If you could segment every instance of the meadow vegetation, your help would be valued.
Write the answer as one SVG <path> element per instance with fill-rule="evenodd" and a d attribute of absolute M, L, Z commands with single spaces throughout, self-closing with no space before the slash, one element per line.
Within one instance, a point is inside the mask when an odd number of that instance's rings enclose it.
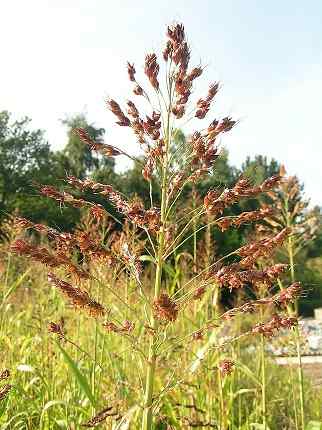
<path fill-rule="evenodd" d="M 3 195 L 2 202 L 11 214 L 2 224 L 0 320 L 2 372 L 0 376 L 0 429 L 75 429 L 96 427 L 110 429 L 165 429 L 212 428 L 224 430 L 279 429 L 314 430 L 322 427 L 322 393 L 304 373 L 301 358 L 301 334 L 297 326 L 301 312 L 311 313 L 313 300 L 320 301 L 321 293 L 306 279 L 320 279 L 307 263 L 309 259 L 319 265 L 320 215 L 318 208 L 311 208 L 303 196 L 303 188 L 296 177 L 288 177 L 284 168 L 274 161 L 269 166 L 261 157 L 245 163 L 242 173 L 228 168 L 226 155 L 221 146 L 221 138 L 237 125 L 231 117 L 213 118 L 212 108 L 220 88 L 219 82 L 212 82 L 204 95 L 195 97 L 195 87 L 205 68 L 190 66 L 190 50 L 183 25 L 168 26 L 166 45 L 162 53 L 162 65 L 155 52 L 145 56 L 144 71 L 147 83 L 143 84 L 133 64 L 128 63 L 127 71 L 133 94 L 124 106 L 109 98 L 106 103 L 119 126 L 129 128 L 140 145 L 142 156 L 134 157 L 123 150 L 102 140 L 103 130 L 88 126 L 83 118 L 67 122 L 70 128 L 69 143 L 62 153 L 51 154 L 49 148 L 42 147 L 51 164 L 62 169 L 56 176 L 41 163 L 34 170 L 33 185 L 37 194 L 15 204 L 27 170 L 17 167 L 20 176 L 14 193 Z M 296 367 L 279 367 L 268 352 L 270 342 L 280 331 L 287 332 L 289 348 L 297 358 Z M 134 163 L 133 169 L 116 181 L 114 157 L 129 157 Z M 186 132 L 187 124 L 193 124 L 193 132 Z M 64 167 L 69 173 L 62 182 Z"/>

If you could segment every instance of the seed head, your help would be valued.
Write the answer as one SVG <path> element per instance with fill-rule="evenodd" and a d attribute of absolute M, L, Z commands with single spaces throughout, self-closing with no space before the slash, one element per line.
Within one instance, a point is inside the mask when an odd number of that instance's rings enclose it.
<path fill-rule="evenodd" d="M 135 64 L 130 64 L 128 61 L 127 66 L 128 75 L 130 80 L 130 81 L 135 82 L 135 75 L 136 71 L 134 65 Z"/>
<path fill-rule="evenodd" d="M 1 371 L 0 374 L 0 381 L 8 379 L 10 376 L 10 371 L 7 369 L 5 369 Z"/>
<path fill-rule="evenodd" d="M 169 322 L 174 322 L 177 318 L 178 313 L 178 309 L 176 303 L 172 301 L 168 294 L 164 293 L 162 293 L 158 298 L 154 300 L 153 309 L 154 316 L 158 319 L 163 320 Z"/>
<path fill-rule="evenodd" d="M 220 372 L 222 376 L 226 376 L 231 374 L 233 370 L 233 368 L 235 364 L 234 362 L 228 359 L 225 359 L 220 362 L 218 366 Z"/>
<path fill-rule="evenodd" d="M 12 387 L 10 384 L 5 384 L 4 386 L 0 388 L 0 401 L 4 400 L 6 398 L 10 391 Z"/>

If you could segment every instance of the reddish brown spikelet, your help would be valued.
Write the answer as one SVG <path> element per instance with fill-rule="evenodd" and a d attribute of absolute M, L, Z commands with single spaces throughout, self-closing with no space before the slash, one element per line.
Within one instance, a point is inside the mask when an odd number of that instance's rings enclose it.
<path fill-rule="evenodd" d="M 8 379 L 10 376 L 10 371 L 7 369 L 5 369 L 1 371 L 0 374 L 0 381 Z"/>
<path fill-rule="evenodd" d="M 88 278 L 88 273 L 79 267 L 75 266 L 65 254 L 61 251 L 54 255 L 50 254 L 46 248 L 42 247 L 38 247 L 30 244 L 21 239 L 19 239 L 12 244 L 11 250 L 17 254 L 31 258 L 36 261 L 38 261 L 50 267 L 56 267 L 63 266 L 67 267 L 70 272 L 80 278 Z"/>
<path fill-rule="evenodd" d="M 67 203 L 76 208 L 79 208 L 91 205 L 91 204 L 82 199 L 78 199 L 66 192 L 61 192 L 57 190 L 52 186 L 51 186 L 45 185 L 47 186 L 42 186 L 40 189 L 41 194 L 45 195 L 45 196 L 53 199 L 61 203 Z"/>
<path fill-rule="evenodd" d="M 201 76 L 203 69 L 200 67 L 194 67 L 190 72 L 187 77 L 190 81 L 192 81 Z"/>
<path fill-rule="evenodd" d="M 253 242 L 238 249 L 237 253 L 244 258 L 238 263 L 244 267 L 248 267 L 253 265 L 258 258 L 263 257 L 267 257 L 271 256 L 277 247 L 281 246 L 284 241 L 290 233 L 290 229 L 286 228 L 275 235 L 275 236 L 263 239 L 257 242 Z"/>
<path fill-rule="evenodd" d="M 277 303 L 286 305 L 284 304 L 294 303 L 294 302 L 301 294 L 302 289 L 301 288 L 301 284 L 298 282 L 294 282 L 296 283 L 293 283 L 288 287 L 284 289 L 278 294 L 274 297 L 274 301 Z"/>
<path fill-rule="evenodd" d="M 192 339 L 195 340 L 200 341 L 198 340 L 203 340 L 203 331 L 201 330 L 199 330 L 193 333 L 192 334 Z"/>
<path fill-rule="evenodd" d="M 194 300 L 200 300 L 203 296 L 206 290 L 206 288 L 201 286 L 202 287 L 198 287 L 194 292 L 193 297 Z"/>
<path fill-rule="evenodd" d="M 106 214 L 105 210 L 102 205 L 98 204 L 92 204 L 90 208 L 90 212 L 96 220 L 99 220 L 97 221 L 104 219 L 104 218 Z"/>
<path fill-rule="evenodd" d="M 74 133 L 79 136 L 79 137 L 84 143 L 88 145 L 91 150 L 97 151 L 106 156 L 116 156 L 121 154 L 120 150 L 119 150 L 113 146 L 104 144 L 103 143 L 94 141 L 88 134 L 85 129 L 80 128 L 76 128 L 75 130 L 74 128 Z"/>
<path fill-rule="evenodd" d="M 156 54 L 152 53 L 153 54 L 147 54 L 145 60 L 145 68 L 144 70 L 152 86 L 155 90 L 158 90 L 159 88 L 158 76 L 159 70 L 159 66 L 157 62 L 157 59 Z"/>
<path fill-rule="evenodd" d="M 87 422 L 83 424 L 82 423 L 82 427 L 88 427 L 86 428 L 96 427 L 98 426 L 109 417 L 116 417 L 120 418 L 120 416 L 118 412 L 113 412 L 112 410 L 113 408 L 114 407 L 110 406 L 105 408 Z"/>
<path fill-rule="evenodd" d="M 10 384 L 5 384 L 4 386 L 0 388 L 0 401 L 4 400 L 8 395 L 12 387 Z"/>
<path fill-rule="evenodd" d="M 164 293 L 162 293 L 158 298 L 154 300 L 153 306 L 153 310 L 154 316 L 158 319 L 170 322 L 174 322 L 177 318 L 178 313 L 178 309 L 176 303 L 172 301 L 168 294 Z"/>
<path fill-rule="evenodd" d="M 177 119 L 178 119 L 182 118 L 185 112 L 185 108 L 184 105 L 176 105 L 172 108 L 172 112 Z"/>
<path fill-rule="evenodd" d="M 224 359 L 218 364 L 218 368 L 222 376 L 226 376 L 231 374 L 233 370 L 235 364 L 232 360 L 226 359 Z"/>
<path fill-rule="evenodd" d="M 268 191 L 269 187 L 275 186 L 278 180 L 274 176 L 274 179 L 270 178 L 268 180 L 264 181 L 262 185 L 258 187 L 250 187 L 249 181 L 245 178 L 241 177 L 234 186 L 233 188 L 224 190 L 220 195 L 212 190 L 209 191 L 205 197 L 204 202 L 205 207 L 208 213 L 215 215 L 215 214 L 222 213 L 224 209 L 236 203 L 242 199 L 242 198 L 255 196 L 260 193 Z M 260 218 L 266 214 L 270 211 L 267 209 L 262 212 L 256 212 L 254 216 Z M 240 219 L 247 216 L 243 215 Z"/>
<path fill-rule="evenodd" d="M 279 275 L 288 267 L 284 264 L 279 264 L 268 268 L 262 271 L 260 270 L 242 270 L 243 266 L 238 263 L 233 263 L 218 270 L 214 270 L 212 275 L 217 282 L 221 286 L 227 286 L 231 289 L 243 287 L 246 284 L 253 284 L 255 285 L 259 283 L 270 285 L 274 282 Z"/>
<path fill-rule="evenodd" d="M 127 103 L 128 109 L 128 113 L 132 118 L 137 119 L 139 118 L 139 114 L 138 110 L 135 105 L 132 101 L 128 100 Z"/>
<path fill-rule="evenodd" d="M 116 261 L 109 251 L 107 251 L 104 247 L 97 243 L 91 238 L 91 234 L 87 232 L 82 232 L 77 235 L 75 239 L 82 253 L 89 256 L 94 259 L 104 260 L 104 262 L 107 262 L 110 266 L 114 266 L 116 263 Z"/>
<path fill-rule="evenodd" d="M 219 88 L 219 83 L 213 83 L 215 84 L 211 84 L 209 88 L 208 93 L 205 99 L 199 99 L 197 103 L 197 107 L 195 115 L 198 119 L 204 119 L 209 110 L 211 103 L 218 92 Z"/>
<path fill-rule="evenodd" d="M 83 128 L 75 128 L 73 131 L 84 143 L 88 145 L 91 150 L 96 150 L 100 147 L 100 143 L 95 142 L 89 135 L 85 129 Z"/>
<path fill-rule="evenodd" d="M 293 317 L 285 317 L 277 315 L 273 315 L 272 319 L 265 323 L 260 323 L 253 327 L 252 332 L 255 334 L 261 334 L 266 337 L 271 337 L 275 335 L 279 330 L 284 328 L 289 329 L 296 326 L 298 322 L 297 318 Z"/>
<path fill-rule="evenodd" d="M 128 117 L 126 117 L 119 105 L 116 101 L 112 99 L 108 99 L 106 103 L 108 108 L 118 119 L 117 124 L 121 126 L 129 126 L 132 124 L 131 123 Z"/>
<path fill-rule="evenodd" d="M 91 299 L 91 298 L 87 292 L 74 287 L 70 284 L 58 278 L 52 273 L 48 273 L 48 281 L 54 286 L 59 289 L 62 293 L 76 308 L 80 308 L 86 310 L 90 316 L 95 317 L 100 317 L 104 315 L 105 311 L 104 307 L 97 302 Z"/>
<path fill-rule="evenodd" d="M 278 175 L 275 175 L 265 180 L 264 181 L 260 186 L 262 192 L 268 191 L 277 186 L 281 181 L 282 180 L 282 176 Z"/>
<path fill-rule="evenodd" d="M 141 86 L 137 84 L 134 88 L 133 91 L 134 94 L 137 95 L 143 95 L 144 92 L 142 87 Z"/>
<path fill-rule="evenodd" d="M 56 241 L 58 245 L 64 246 L 68 248 L 74 244 L 74 240 L 71 233 L 62 233 L 52 228 L 42 224 L 37 224 L 30 221 L 24 218 L 20 217 L 16 217 L 15 222 L 18 227 L 27 229 L 31 228 L 37 231 L 42 234 L 46 234 L 48 238 Z"/>
<path fill-rule="evenodd" d="M 64 333 L 62 328 L 60 324 L 54 322 L 50 322 L 48 325 L 48 332 L 54 334 L 58 335 L 59 338 L 62 339 L 64 338 Z"/>
<path fill-rule="evenodd" d="M 135 77 L 136 71 L 134 65 L 135 64 L 130 64 L 128 61 L 127 65 L 127 69 L 129 78 L 130 81 L 135 82 Z"/>
<path fill-rule="evenodd" d="M 134 329 L 135 328 L 135 324 L 132 322 L 127 320 L 123 322 L 124 323 L 120 326 L 116 325 L 114 322 L 108 321 L 107 321 L 102 324 L 103 326 L 107 331 L 116 333 L 121 334 L 127 334 L 131 333 Z"/>
<path fill-rule="evenodd" d="M 260 220 L 272 215 L 275 211 L 271 208 L 264 208 L 266 209 L 261 209 L 256 211 L 246 212 L 244 212 L 239 215 L 235 218 L 231 217 L 223 218 L 216 221 L 217 225 L 222 229 L 220 230 L 224 231 L 233 226 L 238 227 L 243 224 L 252 222 Z"/>

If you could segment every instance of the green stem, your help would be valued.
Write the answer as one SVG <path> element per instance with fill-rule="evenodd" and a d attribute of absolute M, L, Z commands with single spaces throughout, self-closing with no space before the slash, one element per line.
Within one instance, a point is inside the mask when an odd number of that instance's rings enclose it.
<path fill-rule="evenodd" d="M 300 336 L 299 327 L 295 327 L 295 339 L 297 355 L 298 366 L 298 380 L 299 386 L 300 404 L 301 426 L 302 430 L 305 430 L 305 423 L 304 400 L 304 392 L 303 369 L 301 357 Z M 295 273 L 294 256 L 293 237 L 291 234 L 288 238 L 287 248 L 290 266 L 291 278 L 291 282 L 294 283 L 295 281 Z M 286 198 L 285 203 L 286 211 L 287 215 L 286 219 L 288 228 L 292 227 L 291 226 L 291 221 L 289 213 L 288 201 Z M 298 300 L 295 303 L 295 308 L 294 310 L 297 317 L 298 315 Z"/>
<path fill-rule="evenodd" d="M 261 342 L 260 346 L 261 358 L 261 365 L 262 389 L 262 408 L 263 426 L 264 430 L 268 429 L 267 428 L 267 424 L 266 419 L 267 415 L 266 394 L 266 376 L 265 355 L 265 344 L 264 335 L 261 335 Z"/>
<path fill-rule="evenodd" d="M 167 121 L 165 145 L 165 153 L 163 161 L 162 172 L 161 203 L 161 228 L 158 236 L 157 251 L 157 259 L 154 292 L 154 298 L 156 299 L 160 295 L 163 265 L 164 259 L 163 255 L 165 246 L 165 227 L 168 201 L 167 200 L 168 171 L 169 155 L 169 150 L 171 135 L 170 129 L 171 105 L 171 81 L 170 86 L 169 106 L 168 110 Z M 157 342 L 156 335 L 151 336 L 149 348 L 147 368 L 146 379 L 142 425 L 142 430 L 152 430 L 153 416 L 152 410 L 153 404 L 153 396 L 157 356 Z M 151 311 L 151 325 L 155 334 L 157 330 L 157 323 Z"/>

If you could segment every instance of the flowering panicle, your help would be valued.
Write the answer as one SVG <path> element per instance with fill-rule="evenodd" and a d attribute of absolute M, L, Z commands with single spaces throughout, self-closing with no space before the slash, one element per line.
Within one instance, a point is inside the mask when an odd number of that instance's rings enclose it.
<path fill-rule="evenodd" d="M 25 229 L 32 229 L 42 234 L 44 234 L 50 239 L 54 240 L 60 247 L 64 248 L 68 248 L 76 244 L 72 234 L 64 232 L 60 232 L 55 229 L 42 224 L 34 223 L 22 217 L 16 217 L 15 222 L 18 227 Z"/>
<path fill-rule="evenodd" d="M 267 192 L 268 191 L 279 183 L 281 177 L 277 175 L 267 179 L 259 186 L 251 187 L 248 180 L 244 178 L 240 178 L 237 182 L 233 188 L 224 190 L 220 195 L 217 191 L 211 190 L 208 192 L 204 199 L 204 203 L 207 213 L 214 215 L 223 213 L 224 209 L 236 203 L 243 198 L 248 197 L 253 197 L 263 192 Z"/>
<path fill-rule="evenodd" d="M 286 264 L 277 264 L 264 270 L 242 270 L 243 266 L 238 263 L 234 263 L 224 267 L 212 273 L 212 278 L 222 287 L 227 286 L 231 289 L 238 288 L 242 288 L 246 284 L 263 284 L 270 285 L 279 277 L 282 272 L 286 270 L 287 266 Z"/>
<path fill-rule="evenodd" d="M 299 283 L 295 283 L 296 285 L 292 284 L 288 287 L 284 289 L 280 292 L 276 294 L 271 297 L 266 297 L 262 298 L 252 301 L 247 302 L 237 307 L 231 309 L 222 314 L 220 318 L 224 320 L 229 320 L 239 314 L 251 314 L 257 311 L 257 309 L 263 306 L 286 306 L 291 303 L 299 297 L 301 293 L 301 287 Z"/>
<path fill-rule="evenodd" d="M 219 88 L 219 83 L 217 82 L 212 84 L 211 84 L 209 88 L 208 93 L 205 99 L 200 98 L 197 103 L 197 107 L 195 115 L 198 119 L 204 119 L 210 108 L 211 103 L 218 92 Z"/>
<path fill-rule="evenodd" d="M 132 322 L 128 320 L 125 320 L 122 325 L 116 325 L 115 323 L 108 321 L 104 322 L 103 325 L 103 326 L 107 331 L 116 333 L 121 334 L 127 334 L 131 333 L 134 329 L 135 328 L 135 324 Z"/>
<path fill-rule="evenodd" d="M 157 58 L 155 53 L 151 53 L 153 54 L 147 54 L 145 60 L 145 66 L 144 71 L 148 78 L 152 86 L 155 90 L 159 90 L 158 72 L 159 74 L 159 65 L 157 61 Z"/>
<path fill-rule="evenodd" d="M 116 420 L 117 420 L 121 419 L 121 415 L 116 411 L 113 411 L 113 407 L 112 406 L 108 406 L 102 410 L 88 421 L 86 423 L 82 424 L 82 427 L 86 427 L 88 428 L 95 427 L 99 426 L 102 422 L 106 420 L 107 418 L 112 417 Z"/>
<path fill-rule="evenodd" d="M 119 120 L 115 123 L 121 126 L 129 126 L 131 125 L 131 121 L 129 119 L 124 113 L 117 102 L 116 101 L 112 99 L 108 99 L 106 102 L 108 108 L 118 119 Z"/>
<path fill-rule="evenodd" d="M 136 200 L 137 201 L 130 202 L 126 201 L 119 192 L 115 191 L 110 185 L 105 185 L 89 180 L 80 180 L 72 176 L 67 176 L 68 183 L 82 190 L 89 189 L 109 199 L 113 205 L 117 208 L 117 210 L 129 218 L 133 223 L 142 228 L 145 228 L 152 232 L 158 232 L 160 225 L 160 210 L 154 207 L 146 210 L 141 202 Z"/>
<path fill-rule="evenodd" d="M 64 331 L 62 325 L 54 322 L 50 322 L 48 325 L 48 332 L 57 335 L 59 339 L 64 339 L 65 337 Z"/>
<path fill-rule="evenodd" d="M 231 374 L 233 370 L 235 364 L 232 360 L 228 359 L 225 359 L 219 362 L 221 363 L 218 364 L 218 368 L 222 376 L 226 376 Z"/>
<path fill-rule="evenodd" d="M 48 273 L 48 281 L 54 286 L 61 291 L 64 296 L 71 302 L 73 306 L 77 308 L 84 309 L 91 316 L 95 318 L 103 316 L 106 312 L 103 306 L 91 298 L 87 292 L 80 289 L 74 287 L 70 284 L 58 278 L 52 273 Z"/>
<path fill-rule="evenodd" d="M 76 208 L 88 207 L 90 211 L 95 218 L 99 220 L 105 216 L 105 211 L 103 207 L 99 204 L 92 203 L 85 200 L 76 198 L 69 193 L 65 192 L 61 192 L 52 186 L 46 186 L 40 187 L 40 192 L 45 196 L 54 199 L 62 204 L 66 203 Z"/>
<path fill-rule="evenodd" d="M 285 317 L 278 315 L 274 315 L 271 320 L 265 323 L 260 323 L 255 325 L 252 330 L 252 333 L 257 334 L 261 334 L 267 337 L 271 337 L 275 335 L 281 329 L 289 329 L 296 326 L 298 322 L 297 318 L 293 317 Z"/>
<path fill-rule="evenodd" d="M 92 259 L 97 260 L 101 260 L 108 264 L 109 266 L 114 267 L 116 264 L 116 259 L 111 253 L 111 252 L 106 249 L 91 238 L 91 234 L 88 232 L 81 232 L 75 235 L 75 241 L 79 247 L 82 253 L 88 256 Z"/>
<path fill-rule="evenodd" d="M 80 139 L 83 142 L 92 150 L 96 151 L 106 156 L 117 156 L 123 153 L 120 150 L 113 146 L 104 144 L 104 143 L 96 141 L 89 136 L 85 129 L 81 128 L 75 128 L 74 132 Z"/>
<path fill-rule="evenodd" d="M 153 307 L 153 311 L 155 318 L 165 321 L 169 322 L 173 322 L 177 319 L 178 313 L 178 308 L 175 302 L 171 300 L 171 299 L 168 294 L 164 293 L 162 293 L 159 297 L 154 300 Z"/>
<path fill-rule="evenodd" d="M 19 255 L 25 256 L 53 268 L 57 267 L 64 266 L 73 274 L 79 278 L 88 278 L 89 276 L 88 272 L 79 267 L 72 263 L 69 257 L 63 252 L 59 251 L 54 255 L 49 253 L 47 249 L 43 247 L 39 247 L 28 243 L 22 239 L 17 239 L 11 246 L 11 251 Z"/>
<path fill-rule="evenodd" d="M 7 369 L 3 369 L 5 370 L 0 371 L 0 381 L 5 380 L 7 380 L 10 376 L 10 371 Z"/>
<path fill-rule="evenodd" d="M 243 224 L 261 220 L 267 217 L 272 215 L 274 211 L 272 208 L 266 208 L 264 209 L 257 210 L 246 212 L 244 212 L 239 215 L 235 217 L 228 217 L 222 218 L 217 220 L 216 223 L 220 228 L 223 233 L 226 230 L 231 227 L 239 227 Z"/>
<path fill-rule="evenodd" d="M 294 282 L 288 287 L 283 289 L 277 294 L 273 297 L 274 302 L 277 304 L 283 305 L 287 305 L 291 303 L 293 303 L 300 297 L 302 289 L 301 286 L 302 285 L 298 282 Z"/>
<path fill-rule="evenodd" d="M 6 384 L 0 388 L 0 401 L 4 400 L 6 398 L 10 391 L 12 387 L 10 384 Z"/>
<path fill-rule="evenodd" d="M 237 250 L 237 254 L 244 258 L 238 263 L 243 267 L 248 267 L 253 266 L 256 261 L 257 260 L 262 257 L 268 257 L 272 255 L 274 251 L 277 247 L 281 246 L 284 241 L 290 233 L 290 229 L 286 228 L 277 233 L 275 236 L 265 238 L 256 242 L 251 243 L 246 245 L 242 247 Z"/>

